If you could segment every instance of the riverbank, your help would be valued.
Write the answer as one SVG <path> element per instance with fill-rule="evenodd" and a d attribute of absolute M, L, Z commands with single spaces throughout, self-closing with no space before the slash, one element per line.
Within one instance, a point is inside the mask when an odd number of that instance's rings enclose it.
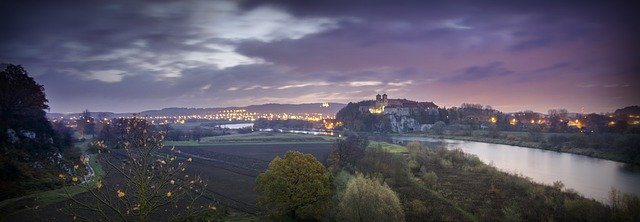
<path fill-rule="evenodd" d="M 497 144 L 516 146 L 538 149 L 581 155 L 596 158 L 610 160 L 624 163 L 636 166 L 640 166 L 640 164 L 635 163 L 627 158 L 625 155 L 620 152 L 605 150 L 601 150 L 590 148 L 579 148 L 567 146 L 555 147 L 550 146 L 547 142 L 540 142 L 526 141 L 512 138 L 508 139 L 504 138 L 493 138 L 485 136 L 468 136 L 445 134 L 446 135 L 428 134 L 397 134 L 393 136 L 413 136 L 437 139 L 447 139 L 478 142 Z"/>

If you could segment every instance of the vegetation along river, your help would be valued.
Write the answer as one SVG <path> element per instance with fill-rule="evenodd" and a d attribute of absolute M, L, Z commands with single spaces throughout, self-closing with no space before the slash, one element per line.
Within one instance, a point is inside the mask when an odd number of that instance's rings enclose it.
<path fill-rule="evenodd" d="M 640 195 L 640 171 L 636 168 L 627 166 L 623 163 L 573 154 L 514 146 L 478 142 L 418 137 L 395 137 L 393 142 L 403 142 L 420 141 L 426 143 L 444 143 L 447 148 L 452 149 L 458 148 L 467 153 L 477 155 L 483 162 L 493 165 L 499 169 L 508 172 L 517 173 L 530 178 L 537 183 L 551 184 L 556 181 L 562 181 L 566 188 L 570 188 L 589 198 L 593 198 L 604 203 L 608 203 L 609 192 L 614 187 L 622 192 Z"/>

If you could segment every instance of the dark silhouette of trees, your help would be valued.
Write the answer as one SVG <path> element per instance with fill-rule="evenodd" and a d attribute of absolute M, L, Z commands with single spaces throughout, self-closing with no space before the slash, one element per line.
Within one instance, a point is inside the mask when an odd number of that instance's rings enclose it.
<path fill-rule="evenodd" d="M 72 140 L 68 130 L 63 125 L 55 127 L 61 131 L 55 131 L 51 124 L 47 119 L 44 109 L 49 109 L 43 86 L 37 83 L 22 66 L 9 64 L 0 72 L 0 200 L 39 190 L 55 188 L 60 185 L 54 181 L 57 173 L 65 169 L 79 161 L 78 154 L 70 149 Z"/>
<path fill-rule="evenodd" d="M 42 85 L 37 84 L 33 78 L 29 77 L 27 72 L 22 66 L 9 64 L 5 68 L 0 74 L 0 133 L 0 145 L 6 147 L 6 143 L 31 136 L 31 131 L 36 138 L 30 138 L 43 141 L 48 139 L 53 132 L 53 130 L 47 119 L 43 110 L 49 108 L 47 104 L 48 100 L 45 97 L 44 89 Z"/>
<path fill-rule="evenodd" d="M 355 165 L 357 161 L 364 157 L 365 151 L 369 144 L 369 142 L 366 138 L 358 136 L 354 134 L 355 135 L 350 135 L 344 140 L 339 140 L 332 144 L 332 150 L 330 154 L 330 159 L 331 165 L 338 167 L 344 167 L 349 169 Z"/>
<path fill-rule="evenodd" d="M 91 112 L 88 111 L 90 110 L 85 110 L 80 116 L 78 120 L 76 121 L 77 125 L 77 130 L 81 135 L 83 139 L 85 135 L 95 135 L 95 131 L 96 125 L 94 118 L 91 116 Z"/>

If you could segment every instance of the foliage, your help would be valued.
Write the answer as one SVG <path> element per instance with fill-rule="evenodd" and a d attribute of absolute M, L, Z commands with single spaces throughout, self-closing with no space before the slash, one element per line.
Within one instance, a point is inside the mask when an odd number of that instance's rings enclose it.
<path fill-rule="evenodd" d="M 87 179 L 80 179 L 78 174 L 69 176 L 60 173 L 60 179 L 64 182 L 80 186 L 89 194 L 89 199 L 81 199 L 67 192 L 68 198 L 73 202 L 73 208 L 68 209 L 68 214 L 74 218 L 88 220 L 95 220 L 99 218 L 107 221 L 116 219 L 126 221 L 135 220 L 140 221 L 159 220 L 162 212 L 171 209 L 172 213 L 171 217 L 166 219 L 176 219 L 187 218 L 213 210 L 212 205 L 196 207 L 192 205 L 205 191 L 206 185 L 203 180 L 194 175 L 188 175 L 185 170 L 191 158 L 179 157 L 180 151 L 172 148 L 168 155 L 160 151 L 163 147 L 163 132 L 155 132 L 145 120 L 135 117 L 126 121 L 126 126 L 119 142 L 119 150 L 108 149 L 101 141 L 92 141 L 90 145 L 99 151 L 102 162 L 106 163 L 107 178 L 117 178 L 117 180 Z"/>
<path fill-rule="evenodd" d="M 435 189 L 437 184 L 438 178 L 435 172 L 431 171 L 427 172 L 424 171 L 422 172 L 420 177 L 425 184 L 429 189 Z"/>
<path fill-rule="evenodd" d="M 614 188 L 610 192 L 610 198 L 609 203 L 610 201 L 613 217 L 614 219 L 620 221 L 640 221 L 640 197 L 627 194 L 623 194 L 618 190 Z"/>
<path fill-rule="evenodd" d="M 345 167 L 349 168 L 353 167 L 358 160 L 364 157 L 365 151 L 369 144 L 369 141 L 365 138 L 354 134 L 349 136 L 344 140 L 338 140 L 332 145 L 332 149 L 329 160 L 331 164 L 337 167 Z"/>
<path fill-rule="evenodd" d="M 368 100 L 355 103 L 350 103 L 336 113 L 336 119 L 344 123 L 344 127 L 352 131 L 359 132 L 387 132 L 390 130 L 389 123 L 389 119 L 382 115 L 373 115 L 368 111 L 368 107 L 374 104 L 376 102 L 372 100 Z M 361 107 L 366 108 L 366 110 L 361 110 Z"/>
<path fill-rule="evenodd" d="M 408 164 L 406 159 L 400 155 L 388 152 L 382 149 L 367 149 L 362 159 L 360 159 L 355 167 L 356 171 L 372 176 L 378 176 L 391 186 L 396 186 L 405 185 L 410 183 L 410 174 Z"/>
<path fill-rule="evenodd" d="M 429 213 L 427 208 L 424 203 L 418 199 L 413 199 L 404 205 L 404 209 L 407 218 L 419 218 L 423 216 L 424 215 Z M 421 218 L 424 219 L 426 218 Z"/>
<path fill-rule="evenodd" d="M 272 216 L 278 218 L 303 219 L 319 219 L 328 208 L 329 201 L 332 194 L 332 181 L 324 166 L 319 162 L 310 154 L 304 154 L 297 151 L 290 151 L 285 154 L 284 158 L 277 157 L 272 160 L 267 170 L 258 176 L 255 189 L 259 194 L 258 201 L 258 205 L 267 208 Z"/>
<path fill-rule="evenodd" d="M 442 121 L 438 121 L 431 127 L 431 131 L 438 135 L 442 135 L 444 132 L 446 126 L 444 122 Z"/>
<path fill-rule="evenodd" d="M 77 126 L 76 128 L 79 133 L 80 133 L 82 138 L 84 138 L 85 134 L 94 135 L 95 133 L 96 124 L 94 119 L 89 111 L 90 110 L 85 110 L 76 121 Z"/>
<path fill-rule="evenodd" d="M 375 149 L 382 149 L 387 152 L 400 154 L 403 153 L 407 153 L 407 147 L 398 144 L 394 144 L 385 142 L 375 141 L 370 141 L 369 144 L 368 148 Z"/>
<path fill-rule="evenodd" d="M 640 135 L 638 134 L 626 134 L 626 135 L 616 138 L 614 142 L 614 147 L 615 147 L 621 150 L 628 159 L 633 163 L 640 164 Z"/>
<path fill-rule="evenodd" d="M 3 69 L 0 73 L 0 200 L 44 190 L 57 189 L 60 185 L 55 178 L 58 173 L 65 171 L 72 171 L 68 168 L 78 162 L 79 156 L 77 149 L 72 149 L 72 140 L 66 127 L 58 125 L 54 129 L 46 117 L 44 109 L 48 109 L 47 101 L 43 86 L 37 83 L 33 79 L 22 66 L 9 64 L 2 64 Z"/>
<path fill-rule="evenodd" d="M 382 221 L 404 221 L 404 213 L 398 197 L 394 191 L 388 186 L 378 180 L 366 178 L 362 174 L 358 174 L 355 178 L 351 179 L 348 184 L 342 200 L 340 201 L 338 218 L 345 221 L 365 221 L 369 222 Z"/>
<path fill-rule="evenodd" d="M 414 159 L 420 156 L 424 155 L 425 151 L 424 148 L 420 142 L 414 141 L 415 142 L 411 142 L 406 145 L 408 153 L 409 153 L 409 158 Z"/>

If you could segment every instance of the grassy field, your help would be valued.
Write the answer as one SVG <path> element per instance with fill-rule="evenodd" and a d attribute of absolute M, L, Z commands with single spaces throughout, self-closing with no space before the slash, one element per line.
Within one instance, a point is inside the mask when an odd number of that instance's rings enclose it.
<path fill-rule="evenodd" d="M 384 142 L 374 141 L 370 141 L 369 144 L 369 148 L 380 148 L 388 152 L 393 153 L 397 153 L 401 154 L 403 153 L 407 153 L 407 149 L 405 146 L 394 144 Z"/>
<path fill-rule="evenodd" d="M 211 137 L 205 137 L 200 140 L 200 142 L 192 140 L 188 141 L 165 141 L 165 146 L 204 146 L 227 145 L 265 144 L 308 144 L 329 143 L 333 143 L 338 137 L 301 134 L 285 133 L 263 132 L 254 132 L 247 134 L 236 134 Z"/>

